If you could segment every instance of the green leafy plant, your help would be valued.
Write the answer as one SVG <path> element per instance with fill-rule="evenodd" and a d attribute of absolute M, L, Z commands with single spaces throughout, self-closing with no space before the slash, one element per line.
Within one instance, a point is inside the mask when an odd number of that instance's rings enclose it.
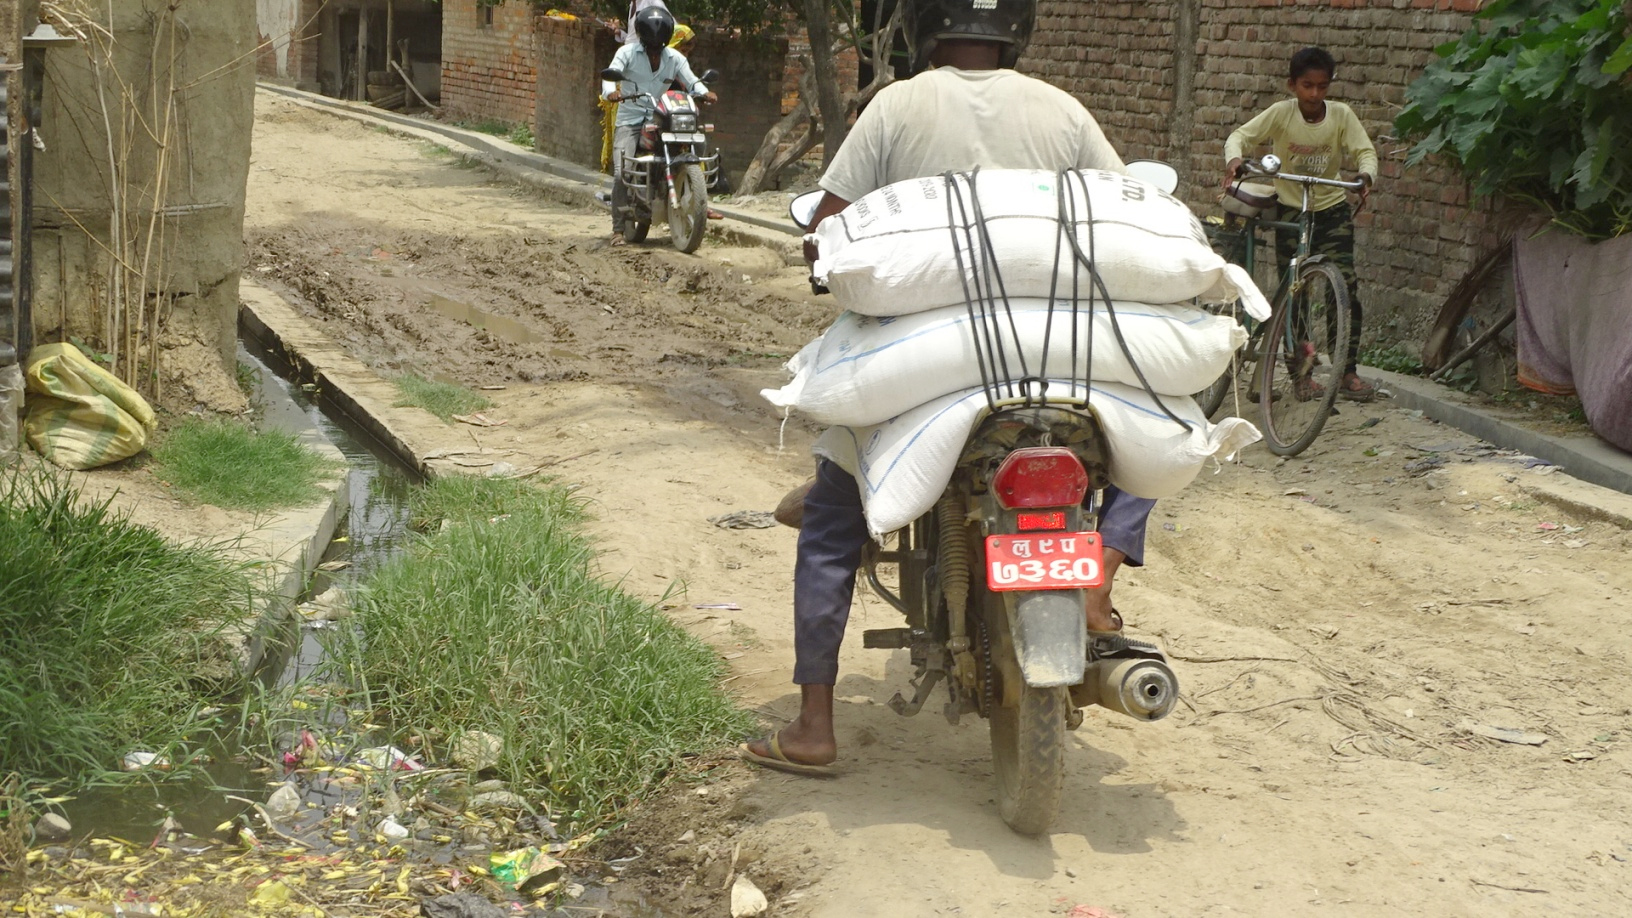
<path fill-rule="evenodd" d="M 1362 351 L 1358 362 L 1368 366 L 1383 370 L 1410 375 L 1421 375 L 1423 368 L 1419 355 L 1398 344 L 1386 347 L 1378 347 Z"/>
<path fill-rule="evenodd" d="M 1593 240 L 1632 232 L 1632 77 L 1632 37 L 1628 31 L 1628 11 L 1620 0 L 1495 0 L 1477 14 L 1474 26 L 1458 40 L 1435 49 L 1438 57 L 1407 90 L 1407 103 L 1394 122 L 1401 136 L 1417 139 L 1407 162 L 1412 165 L 1431 155 L 1442 154 L 1463 168 L 1478 196 L 1505 196 L 1545 211 L 1556 225 Z"/>

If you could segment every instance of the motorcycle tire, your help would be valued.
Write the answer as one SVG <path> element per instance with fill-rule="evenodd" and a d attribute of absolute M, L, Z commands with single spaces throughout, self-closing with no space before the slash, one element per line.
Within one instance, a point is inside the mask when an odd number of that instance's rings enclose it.
<path fill-rule="evenodd" d="M 1067 715 L 1071 707 L 1067 688 L 1039 688 L 1027 686 L 1015 707 L 995 707 L 990 714 L 990 735 L 999 812 L 1004 821 L 1018 834 L 1033 836 L 1046 832 L 1056 816 L 1063 786 Z"/>
<path fill-rule="evenodd" d="M 647 238 L 649 231 L 649 223 L 631 219 L 627 222 L 624 235 L 626 242 L 633 243 L 643 242 Z"/>
<path fill-rule="evenodd" d="M 703 170 L 700 164 L 689 163 L 675 174 L 675 199 L 678 205 L 669 213 L 669 223 L 673 245 L 681 252 L 689 254 L 695 252 L 700 245 L 706 230 L 708 199 Z"/>

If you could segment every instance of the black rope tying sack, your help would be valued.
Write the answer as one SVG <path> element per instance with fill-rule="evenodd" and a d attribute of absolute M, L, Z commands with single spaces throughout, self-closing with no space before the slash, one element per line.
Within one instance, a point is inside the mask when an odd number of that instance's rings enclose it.
<path fill-rule="evenodd" d="M 998 401 L 1020 398 L 1029 406 L 1047 406 L 1050 380 L 1048 357 L 1057 316 L 1069 311 L 1072 365 L 1065 379 L 1091 393 L 1095 334 L 1092 318 L 1101 301 L 1117 343 L 1141 386 L 1166 416 L 1189 432 L 1194 425 L 1173 412 L 1149 383 L 1127 343 L 1107 287 L 1096 268 L 1092 201 L 1085 176 L 1078 170 L 1060 170 L 1056 175 L 1058 209 L 1054 258 L 1040 363 L 1033 373 L 1021 341 L 979 194 L 978 168 L 968 173 L 944 172 L 948 223 L 955 263 L 961 279 L 973 343 L 989 410 L 996 410 Z M 1070 299 L 1060 298 L 1059 284 L 1067 256 L 1070 260 Z M 1087 407 L 1088 398 L 1053 400 L 1077 408 Z M 1075 233 L 1079 223 L 1087 228 L 1087 251 Z M 1011 372 L 1008 342 L 1012 342 L 1018 373 Z M 1085 353 L 1078 353 L 1085 322 L 1087 335 Z M 1082 292 L 1084 274 L 1087 282 L 1086 301 Z"/>

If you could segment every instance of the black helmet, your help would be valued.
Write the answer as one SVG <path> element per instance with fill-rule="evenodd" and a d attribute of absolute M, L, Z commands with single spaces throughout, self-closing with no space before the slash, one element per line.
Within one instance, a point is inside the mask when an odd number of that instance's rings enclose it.
<path fill-rule="evenodd" d="M 667 46 L 674 32 L 675 20 L 666 8 L 659 6 L 653 6 L 642 10 L 634 18 L 634 29 L 641 45 L 649 52 L 658 51 Z"/>
<path fill-rule="evenodd" d="M 926 69 L 938 41 L 948 39 L 983 40 L 1004 43 L 1000 67 L 1013 68 L 1029 41 L 1036 20 L 1036 0 L 911 0 L 910 32 L 914 45 L 914 72 Z"/>

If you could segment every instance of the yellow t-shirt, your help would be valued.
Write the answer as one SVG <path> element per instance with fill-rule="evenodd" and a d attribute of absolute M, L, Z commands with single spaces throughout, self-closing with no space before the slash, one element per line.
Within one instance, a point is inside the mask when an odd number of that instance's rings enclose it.
<path fill-rule="evenodd" d="M 1334 179 L 1341 178 L 1340 167 L 1346 155 L 1354 155 L 1358 161 L 1358 172 L 1376 177 L 1378 161 L 1372 142 L 1352 109 L 1342 102 L 1326 101 L 1326 116 L 1317 124 L 1306 123 L 1299 111 L 1297 100 L 1287 99 L 1274 104 L 1231 134 L 1225 144 L 1225 160 L 1229 161 L 1267 141 L 1272 143 L 1272 151 L 1282 159 L 1282 170 L 1291 173 Z M 1342 202 L 1345 196 L 1343 189 L 1316 185 L 1311 192 L 1311 208 L 1316 211 L 1326 210 Z M 1279 201 L 1293 207 L 1301 206 L 1301 186 L 1291 182 L 1277 181 Z"/>

